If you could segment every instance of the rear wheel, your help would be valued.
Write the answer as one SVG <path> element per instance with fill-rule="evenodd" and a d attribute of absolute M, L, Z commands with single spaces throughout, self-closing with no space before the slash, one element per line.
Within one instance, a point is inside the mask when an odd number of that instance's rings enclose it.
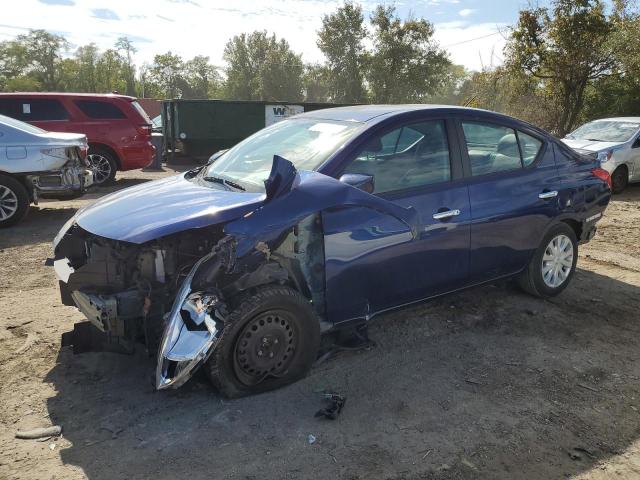
<path fill-rule="evenodd" d="M 625 165 L 621 165 L 614 171 L 611 177 L 612 185 L 612 193 L 617 194 L 622 193 L 628 185 L 628 170 Z"/>
<path fill-rule="evenodd" d="M 557 295 L 567 287 L 574 273 L 578 255 L 578 246 L 575 233 L 572 228 L 565 224 L 560 224 L 555 226 L 546 234 L 527 268 L 518 278 L 518 283 L 526 292 L 539 297 L 547 298 Z"/>
<path fill-rule="evenodd" d="M 89 164 L 89 168 L 93 171 L 94 177 L 94 185 L 107 185 L 113 182 L 117 169 L 117 162 L 111 153 L 98 147 L 90 147 L 87 157 Z"/>
<path fill-rule="evenodd" d="M 252 295 L 247 295 L 238 302 L 234 311 L 228 316 L 221 338 L 205 368 L 212 382 L 221 393 L 230 398 L 268 391 L 291 383 L 305 376 L 316 359 L 320 341 L 319 322 L 308 300 L 295 290 L 281 286 L 269 286 Z"/>
<path fill-rule="evenodd" d="M 11 177 L 0 175 L 0 228 L 8 227 L 13 225 L 20 221 L 27 214 L 30 202 L 27 190 L 19 181 Z"/>

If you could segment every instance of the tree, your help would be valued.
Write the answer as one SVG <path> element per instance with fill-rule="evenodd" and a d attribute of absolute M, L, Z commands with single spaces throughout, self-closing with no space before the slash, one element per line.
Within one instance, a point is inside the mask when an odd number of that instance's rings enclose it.
<path fill-rule="evenodd" d="M 210 64 L 208 56 L 196 56 L 184 64 L 184 77 L 188 86 L 189 90 L 188 94 L 184 94 L 184 98 L 192 98 L 205 99 L 219 96 L 220 92 L 221 78 L 217 71 L 216 67 Z"/>
<path fill-rule="evenodd" d="M 67 82 L 71 91 L 88 92 L 98 92 L 98 64 L 101 55 L 97 46 L 93 43 L 88 45 L 78 47 L 75 53 L 75 69 L 73 64 L 67 64 Z"/>
<path fill-rule="evenodd" d="M 361 7 L 351 2 L 347 2 L 334 13 L 323 17 L 322 22 L 322 27 L 318 33 L 317 45 L 326 58 L 328 71 L 328 85 L 330 85 L 330 97 L 331 101 L 343 103 L 361 103 L 366 101 L 366 92 L 363 84 L 365 51 L 364 42 L 368 32 L 364 24 L 364 19 Z"/>
<path fill-rule="evenodd" d="M 6 82 L 20 83 L 29 85 L 38 90 L 53 91 L 60 89 L 62 77 L 62 52 L 68 49 L 68 42 L 61 36 L 52 34 L 44 30 L 31 30 L 26 34 L 19 35 L 13 40 L 0 44 L 0 73 Z M 17 79 L 21 76 L 30 77 L 28 81 Z"/>
<path fill-rule="evenodd" d="M 116 91 L 123 93 L 126 89 L 126 80 L 122 74 L 124 67 L 124 61 L 120 54 L 115 49 L 109 49 L 101 54 L 96 64 L 96 89 L 98 93 L 106 93 Z"/>
<path fill-rule="evenodd" d="M 560 136 L 564 136 L 575 127 L 583 107 L 587 88 L 592 82 L 617 73 L 617 61 L 611 40 L 614 27 L 613 22 L 606 16 L 604 3 L 600 0 L 554 0 L 551 9 L 545 8 L 524 9 L 520 13 L 519 18 L 505 49 L 505 63 L 512 73 L 524 72 L 536 79 L 539 85 L 558 107 L 558 115 L 552 130 Z"/>
<path fill-rule="evenodd" d="M 226 72 L 227 78 L 225 86 L 227 98 L 246 100 L 299 101 L 302 97 L 302 83 L 303 65 L 301 56 L 292 51 L 285 39 L 277 40 L 275 35 L 268 36 L 267 31 L 256 31 L 248 35 L 244 33 L 234 37 L 225 45 L 224 58 L 228 65 Z"/>
<path fill-rule="evenodd" d="M 173 54 L 170 51 L 164 54 L 155 55 L 153 63 L 149 70 L 147 87 L 161 96 L 165 98 L 180 98 L 183 90 L 178 87 L 181 82 L 181 73 L 184 68 L 184 62 L 180 56 Z M 155 85 L 155 89 L 149 85 Z"/>
<path fill-rule="evenodd" d="M 310 102 L 329 102 L 331 97 L 331 88 L 329 79 L 330 75 L 330 69 L 324 65 L 318 64 L 305 65 L 305 70 L 303 76 L 303 86 L 305 101 Z"/>
<path fill-rule="evenodd" d="M 444 85 L 445 75 L 451 64 L 446 53 L 438 47 L 433 38 L 434 26 L 426 20 L 409 17 L 403 23 L 395 14 L 395 8 L 378 6 L 371 19 L 374 30 L 374 48 L 369 58 L 367 79 L 370 85 L 372 100 L 377 103 L 391 103 L 422 102 Z"/>
<path fill-rule="evenodd" d="M 14 81 L 23 75 L 28 62 L 24 44 L 15 41 L 6 41 L 0 42 L 0 85 L 4 91 L 12 91 L 14 88 L 8 84 Z M 30 90 L 40 90 L 41 86 L 37 80 L 33 79 L 29 79 Z"/>
<path fill-rule="evenodd" d="M 126 85 L 126 95 L 136 96 L 135 73 L 135 66 L 133 62 L 133 56 L 137 51 L 130 40 L 125 36 L 119 37 L 115 45 L 116 50 L 123 55 L 124 64 L 123 65 L 123 69 Z"/>
<path fill-rule="evenodd" d="M 472 74 L 461 65 L 451 64 L 441 72 L 442 77 L 441 84 L 435 92 L 426 99 L 428 103 L 454 105 L 459 105 L 465 101 L 463 88 L 471 78 Z"/>

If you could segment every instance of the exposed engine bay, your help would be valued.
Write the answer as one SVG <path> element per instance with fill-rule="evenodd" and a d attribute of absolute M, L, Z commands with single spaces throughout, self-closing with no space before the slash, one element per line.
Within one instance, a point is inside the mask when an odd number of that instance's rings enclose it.
<path fill-rule="evenodd" d="M 55 254 L 54 265 L 64 304 L 77 307 L 97 329 L 104 333 L 108 342 L 131 352 L 136 342 L 143 342 L 149 352 L 158 352 L 156 388 L 178 387 L 188 379 L 196 368 L 210 356 L 224 328 L 227 316 L 242 293 L 263 285 L 286 285 L 303 295 L 311 305 L 323 330 L 332 327 L 324 319 L 325 260 L 321 211 L 325 209 L 354 205 L 367 207 L 387 213 L 401 220 L 416 235 L 416 210 L 403 208 L 316 172 L 298 173 L 290 162 L 276 156 L 266 187 L 264 203 L 254 210 L 228 222 L 184 230 L 141 243 L 105 237 L 86 231 L 74 216 L 54 240 Z"/>

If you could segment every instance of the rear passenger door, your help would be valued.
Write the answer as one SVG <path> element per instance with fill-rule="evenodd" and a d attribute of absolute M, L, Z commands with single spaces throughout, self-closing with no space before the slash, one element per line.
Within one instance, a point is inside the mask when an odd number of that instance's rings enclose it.
<path fill-rule="evenodd" d="M 468 180 L 471 214 L 470 283 L 477 283 L 516 273 L 525 267 L 539 243 L 546 228 L 559 211 L 558 202 L 559 179 L 554 159 L 553 148 L 534 132 L 490 121 L 462 118 L 457 125 L 461 144 L 465 173 Z"/>

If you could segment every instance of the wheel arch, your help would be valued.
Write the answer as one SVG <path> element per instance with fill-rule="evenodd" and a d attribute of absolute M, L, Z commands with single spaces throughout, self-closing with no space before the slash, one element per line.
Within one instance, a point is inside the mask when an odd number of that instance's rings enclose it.
<path fill-rule="evenodd" d="M 114 148 L 106 144 L 98 142 L 89 142 L 88 145 L 90 149 L 99 149 L 103 150 L 112 155 L 117 164 L 118 170 L 122 170 L 122 166 L 120 157 Z"/>
<path fill-rule="evenodd" d="M 571 218 L 563 218 L 559 222 L 555 222 L 548 228 L 551 228 L 559 223 L 563 223 L 569 226 L 574 232 L 578 241 L 579 241 L 582 235 L 583 229 L 583 223 L 575 219 Z"/>

